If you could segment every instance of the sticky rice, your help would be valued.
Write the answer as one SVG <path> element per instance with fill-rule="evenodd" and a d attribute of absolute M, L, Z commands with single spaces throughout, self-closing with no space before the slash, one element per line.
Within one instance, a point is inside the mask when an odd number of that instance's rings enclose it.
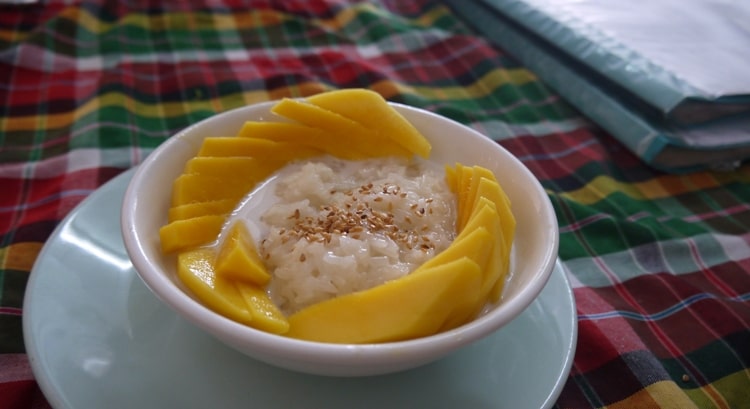
<path fill-rule="evenodd" d="M 276 176 L 275 201 L 259 218 L 264 233 L 258 249 L 272 277 L 269 287 L 270 298 L 288 315 L 306 306 L 341 295 L 370 288 L 405 275 L 450 245 L 455 236 L 455 197 L 445 182 L 444 171 L 425 161 L 388 158 L 359 161 L 347 161 L 325 156 L 319 160 L 291 164 Z"/>

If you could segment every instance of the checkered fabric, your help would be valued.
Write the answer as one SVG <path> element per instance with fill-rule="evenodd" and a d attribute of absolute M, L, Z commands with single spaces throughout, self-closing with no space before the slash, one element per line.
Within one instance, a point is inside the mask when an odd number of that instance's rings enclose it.
<path fill-rule="evenodd" d="M 430 0 L 350 2 L 342 0 L 242 1 L 49 1 L 22 5 L 0 5 L 0 409 L 47 406 L 29 368 L 21 330 L 25 286 L 37 254 L 60 221 L 85 197 L 114 176 L 139 163 L 171 134 L 213 114 L 256 102 L 349 87 L 373 88 L 389 100 L 427 109 L 466 124 L 491 137 L 518 157 L 539 178 L 556 210 L 560 229 L 560 258 L 570 271 L 580 325 L 574 366 L 556 405 L 563 408 L 617 408 L 660 407 L 739 408 L 750 405 L 750 166 L 726 173 L 703 172 L 674 176 L 649 169 L 615 140 L 592 124 L 505 52 L 492 46 L 440 2 Z"/>

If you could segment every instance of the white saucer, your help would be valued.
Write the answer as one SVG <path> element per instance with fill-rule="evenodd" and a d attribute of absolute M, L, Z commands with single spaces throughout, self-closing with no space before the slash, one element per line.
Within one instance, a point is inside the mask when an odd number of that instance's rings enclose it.
<path fill-rule="evenodd" d="M 398 374 L 360 378 L 334 378 L 306 375 L 271 367 L 236 352 L 177 316 L 150 292 L 135 273 L 123 247 L 119 225 L 120 202 L 133 171 L 128 171 L 99 189 L 70 213 L 49 239 L 32 270 L 25 297 L 23 326 L 27 351 L 35 375 L 44 393 L 54 408 L 388 408 L 424 407 L 435 408 L 536 408 L 552 406 L 563 387 L 573 361 L 577 332 L 575 303 L 563 265 L 559 262 L 542 294 L 520 317 L 493 335 L 435 363 Z"/>

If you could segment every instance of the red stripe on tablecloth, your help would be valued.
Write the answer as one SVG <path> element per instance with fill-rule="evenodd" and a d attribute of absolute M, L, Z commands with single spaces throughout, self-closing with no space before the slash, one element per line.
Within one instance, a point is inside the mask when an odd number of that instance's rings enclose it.
<path fill-rule="evenodd" d="M 553 180 L 573 174 L 575 170 L 588 164 L 604 161 L 607 157 L 607 153 L 589 130 L 585 129 L 578 129 L 564 133 L 556 134 L 550 137 L 523 136 L 501 141 L 502 145 L 521 160 L 540 180 Z"/>
<path fill-rule="evenodd" d="M 52 220 L 60 220 L 89 194 L 108 180 L 120 173 L 123 169 L 109 168 L 100 168 L 86 169 L 49 178 L 24 180 L 3 178 L 0 183 L 3 187 L 3 193 L 0 197 L 0 235 L 6 234 L 19 226 Z"/>
<path fill-rule="evenodd" d="M 619 355 L 638 350 L 644 350 L 648 349 L 637 333 L 632 329 L 623 318 L 614 318 L 600 321 L 580 321 L 578 329 L 579 333 L 575 361 L 576 370 L 584 373 L 597 368 L 617 358 Z M 576 299 L 580 298 L 576 292 Z"/>
<path fill-rule="evenodd" d="M 4 383 L 0 383 L 0 409 L 41 409 L 50 408 L 39 388 L 34 380 L 23 380 Z"/>
<path fill-rule="evenodd" d="M 605 364 L 621 354 L 643 349 L 650 350 L 660 359 L 679 358 L 714 341 L 750 326 L 750 306 L 729 294 L 725 294 L 700 272 L 677 276 L 665 273 L 640 276 L 614 286 L 599 288 L 582 287 L 574 289 L 579 317 L 579 351 L 598 350 L 596 355 L 582 353 L 576 356 L 576 365 L 584 372 Z M 713 268 L 714 274 L 724 282 L 731 284 L 738 293 L 750 294 L 750 284 L 744 278 L 746 274 L 731 262 Z M 621 294 L 637 294 L 637 297 L 627 298 Z M 637 306 L 632 305 L 635 299 Z M 617 340 L 613 344 L 609 340 Z"/>
<path fill-rule="evenodd" d="M 55 103 L 49 103 L 46 112 L 50 114 L 70 112 L 72 102 L 81 102 L 97 97 L 102 89 L 118 90 L 124 87 L 138 92 L 126 92 L 130 95 L 140 93 L 167 100 L 172 93 L 178 101 L 189 86 L 210 87 L 221 83 L 264 79 L 287 73 L 327 78 L 338 84 L 350 84 L 360 76 L 369 74 L 400 81 L 429 85 L 444 80 L 461 83 L 476 80 L 475 66 L 493 56 L 491 48 L 471 37 L 457 36 L 427 45 L 420 49 L 367 56 L 362 56 L 356 47 L 343 45 L 309 54 L 300 54 L 299 50 L 278 50 L 272 55 L 251 53 L 243 60 L 233 60 L 230 65 L 225 61 L 194 61 L 187 70 L 181 63 L 130 61 L 125 55 L 119 65 L 121 69 L 116 71 L 84 72 L 72 70 L 55 74 L 54 78 L 44 81 L 46 97 Z M 9 116 L 33 115 L 39 100 L 40 83 L 38 70 L 16 69 L 14 77 L 15 89 L 6 108 Z M 427 67 L 413 61 L 434 61 L 441 60 L 426 73 Z"/>
<path fill-rule="evenodd" d="M 22 310 L 21 308 L 9 307 L 4 307 L 0 306 L 0 314 L 6 315 L 10 315 L 21 316 L 22 314 Z"/>

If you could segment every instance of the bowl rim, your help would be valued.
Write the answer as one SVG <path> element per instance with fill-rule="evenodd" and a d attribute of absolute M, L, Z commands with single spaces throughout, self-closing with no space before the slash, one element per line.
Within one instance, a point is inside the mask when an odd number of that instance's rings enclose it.
<path fill-rule="evenodd" d="M 196 128 L 239 112 L 266 109 L 279 101 L 272 100 L 239 107 L 216 114 L 190 125 L 174 134 L 158 146 L 137 168 L 126 189 L 122 205 L 120 221 L 125 248 L 137 274 L 157 297 L 182 317 L 211 334 L 223 334 L 222 339 L 229 344 L 260 347 L 264 351 L 262 355 L 271 355 L 286 361 L 307 360 L 328 361 L 332 364 L 349 362 L 354 356 L 362 364 L 375 364 L 385 353 L 414 354 L 425 357 L 440 351 L 449 344 L 457 348 L 477 340 L 503 327 L 524 311 L 541 292 L 553 271 L 559 247 L 559 236 L 556 215 L 548 198 L 543 210 L 550 222 L 550 227 L 555 229 L 550 245 L 546 248 L 540 263 L 541 267 L 515 297 L 502 302 L 502 314 L 497 310 L 493 310 L 459 327 L 429 336 L 408 340 L 370 344 L 350 344 L 328 343 L 296 339 L 259 330 L 224 317 L 205 306 L 177 286 L 150 261 L 144 255 L 145 240 L 138 233 L 133 222 L 138 212 L 138 188 L 163 156 L 168 155 L 173 145 L 178 144 Z M 388 103 L 399 111 L 423 116 L 429 120 L 447 121 L 480 139 L 481 149 L 494 150 L 514 161 L 525 179 L 533 182 L 528 187 L 535 190 L 534 194 L 546 198 L 546 193 L 537 179 L 523 163 L 498 143 L 468 126 L 451 119 L 423 109 L 393 102 Z"/>

